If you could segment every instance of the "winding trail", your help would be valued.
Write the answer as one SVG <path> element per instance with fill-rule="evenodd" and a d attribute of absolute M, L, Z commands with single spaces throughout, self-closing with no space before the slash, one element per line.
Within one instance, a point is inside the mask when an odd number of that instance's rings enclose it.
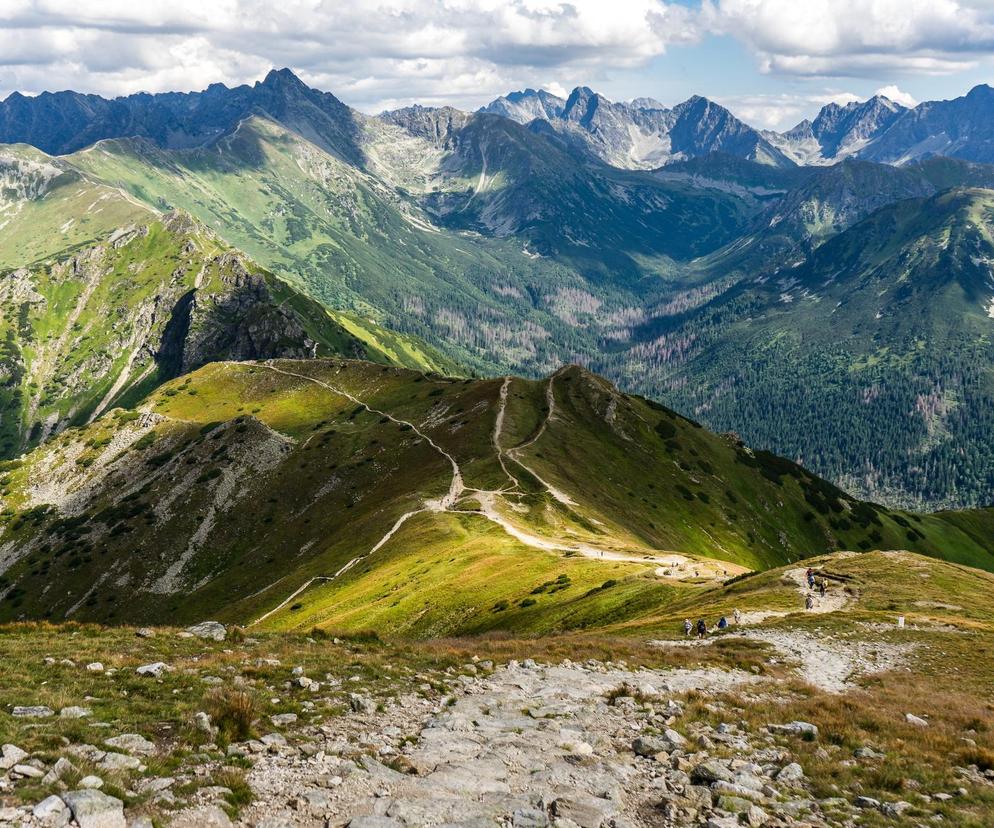
<path fill-rule="evenodd" d="M 765 621 L 802 613 L 818 615 L 848 611 L 856 599 L 837 585 L 823 597 L 807 587 L 806 568 L 798 567 L 784 571 L 784 579 L 793 583 L 803 601 L 810 592 L 816 596 L 812 608 L 798 607 L 796 611 L 760 610 L 742 613 L 739 622 L 727 635 L 731 637 L 764 642 L 770 645 L 787 661 L 791 663 L 802 680 L 827 692 L 844 693 L 854 685 L 858 677 L 894 669 L 905 662 L 908 655 L 917 645 L 913 642 L 901 643 L 867 639 L 851 631 L 826 631 L 822 628 L 792 629 L 776 626 L 749 629 Z M 703 639 L 660 640 L 649 642 L 653 647 L 690 647 L 707 646 L 726 636 L 714 636 Z"/>
<path fill-rule="evenodd" d="M 842 611 L 846 610 L 854 599 L 843 590 L 836 588 L 827 592 L 825 596 L 821 596 L 814 590 L 810 590 L 815 602 L 811 608 L 803 611 L 813 614 L 824 614 Z M 795 611 L 759 610 L 741 613 L 740 624 L 745 626 L 758 624 L 770 618 L 781 618 L 800 610 Z M 793 582 L 801 596 L 806 599 L 809 592 L 806 582 L 806 568 L 799 567 L 784 571 L 784 577 Z"/>
<path fill-rule="evenodd" d="M 451 510 L 465 489 L 461 471 L 454 457 L 439 446 L 432 438 L 425 434 L 413 423 L 398 418 L 387 412 L 374 408 L 348 392 L 317 378 L 304 374 L 285 370 L 267 363 L 255 363 L 260 367 L 284 375 L 312 382 L 361 406 L 369 412 L 386 418 L 397 424 L 407 426 L 450 462 L 452 469 L 452 479 L 448 492 L 440 498 L 425 501 L 422 508 L 409 511 L 401 515 L 386 534 L 367 552 L 351 559 L 331 576 L 315 576 L 307 581 L 279 604 L 252 622 L 247 626 L 254 626 L 264 621 L 283 608 L 315 583 L 333 581 L 348 571 L 358 563 L 373 554 L 388 542 L 407 520 L 416 515 L 427 511 L 440 512 Z"/>
<path fill-rule="evenodd" d="M 542 435 L 554 415 L 555 405 L 553 382 L 557 372 L 550 377 L 546 392 L 548 413 L 537 433 L 528 442 L 509 450 L 502 449 L 501 440 L 511 377 L 505 377 L 501 387 L 492 440 L 500 464 L 513 486 L 496 490 L 469 489 L 465 486 L 461 470 L 455 458 L 413 423 L 371 406 L 351 393 L 313 376 L 280 368 L 268 362 L 256 362 L 256 366 L 283 375 L 311 382 L 349 400 L 367 411 L 409 428 L 449 462 L 453 471 L 449 490 L 441 498 L 425 500 L 422 507 L 404 513 L 368 552 L 351 559 L 332 575 L 316 576 L 306 581 L 281 602 L 248 625 L 258 625 L 285 607 L 315 583 L 334 581 L 384 546 L 411 517 L 428 512 L 479 515 L 497 525 L 507 534 L 527 546 L 545 551 L 574 553 L 596 560 L 657 565 L 656 575 L 660 577 L 688 578 L 705 577 L 719 578 L 747 571 L 744 567 L 722 561 L 698 561 L 679 554 L 629 554 L 582 543 L 566 544 L 536 535 L 510 522 L 498 508 L 497 499 L 513 492 L 520 487 L 519 481 L 506 466 L 504 457 L 509 457 L 527 471 L 557 500 L 567 506 L 574 505 L 573 501 L 545 481 L 514 454 L 535 443 Z M 456 509 L 456 505 L 466 493 L 473 494 L 480 505 L 479 509 Z"/>

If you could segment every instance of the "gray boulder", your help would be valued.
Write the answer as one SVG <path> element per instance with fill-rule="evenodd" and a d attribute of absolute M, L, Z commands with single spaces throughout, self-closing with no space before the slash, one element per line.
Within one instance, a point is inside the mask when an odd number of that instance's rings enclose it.
<path fill-rule="evenodd" d="M 817 726 L 811 723 L 800 721 L 795 721 L 785 724 L 773 724 L 766 726 L 770 732 L 796 735 L 812 739 L 817 738 L 819 732 Z"/>
<path fill-rule="evenodd" d="M 69 811 L 61 797 L 55 795 L 51 795 L 34 806 L 32 810 L 32 815 L 37 819 L 44 821 L 53 823 L 60 822 L 64 823 L 69 821 Z"/>
<path fill-rule="evenodd" d="M 0 750 L 0 770 L 8 770 L 20 763 L 29 758 L 30 754 L 18 747 L 12 744 L 4 744 Z"/>
<path fill-rule="evenodd" d="M 215 621 L 204 621 L 186 628 L 186 632 L 205 640 L 224 641 L 227 633 L 225 626 Z"/>
<path fill-rule="evenodd" d="M 93 789 L 85 789 L 65 793 L 61 797 L 71 811 L 73 816 L 80 828 L 126 828 L 126 823 L 123 811 L 123 804 L 120 800 Z"/>
<path fill-rule="evenodd" d="M 222 809 L 216 806 L 208 806 L 185 810 L 176 815 L 168 824 L 169 828 L 231 828 L 232 824 L 230 819 Z"/>
<path fill-rule="evenodd" d="M 11 715 L 18 718 L 46 718 L 54 715 L 54 711 L 50 708 L 46 706 L 15 706 L 12 711 Z"/>
<path fill-rule="evenodd" d="M 736 778 L 734 773 L 717 759 L 710 759 L 696 766 L 691 770 L 690 777 L 692 782 L 698 785 L 702 785 L 709 786 L 719 781 L 734 783 Z"/>
<path fill-rule="evenodd" d="M 136 755 L 150 756 L 155 754 L 157 750 L 155 744 L 138 734 L 130 733 L 113 737 L 105 740 L 104 744 L 117 750 L 125 752 L 129 754 Z"/>
<path fill-rule="evenodd" d="M 780 769 L 777 773 L 775 778 L 779 782 L 790 785 L 798 783 L 804 779 L 804 772 L 802 766 L 795 762 L 791 762 Z"/>

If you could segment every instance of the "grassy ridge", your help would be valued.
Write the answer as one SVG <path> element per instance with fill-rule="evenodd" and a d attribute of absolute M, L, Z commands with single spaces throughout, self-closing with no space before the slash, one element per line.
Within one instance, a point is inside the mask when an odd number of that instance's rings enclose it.
<path fill-rule="evenodd" d="M 596 627 L 645 616 L 706 584 L 704 560 L 720 559 L 717 569 L 766 568 L 841 548 L 908 548 L 994 570 L 994 559 L 984 535 L 989 514 L 913 516 L 858 502 L 788 461 L 750 450 L 730 436 L 720 437 L 658 405 L 620 394 L 605 381 L 578 368 L 564 369 L 545 381 L 508 380 L 499 455 L 494 444 L 505 380 L 458 380 L 359 361 L 322 359 L 260 363 L 216 363 L 162 386 L 135 410 L 116 409 L 84 428 L 72 428 L 3 470 L 0 542 L 11 560 L 0 582 L 0 616 L 92 619 L 113 622 L 213 616 L 247 623 L 279 607 L 265 625 L 280 627 L 390 628 L 418 637 L 499 629 L 532 632 Z M 454 489 L 453 463 L 459 467 L 462 489 Z M 688 556 L 674 571 L 670 553 Z"/>

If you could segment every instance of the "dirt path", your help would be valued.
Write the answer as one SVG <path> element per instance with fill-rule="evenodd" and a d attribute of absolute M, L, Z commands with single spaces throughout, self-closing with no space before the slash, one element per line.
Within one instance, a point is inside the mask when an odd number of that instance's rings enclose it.
<path fill-rule="evenodd" d="M 784 577 L 794 583 L 800 596 L 798 610 L 816 614 L 823 614 L 843 611 L 852 603 L 853 598 L 838 585 L 834 583 L 827 591 L 825 596 L 821 596 L 816 590 L 809 590 L 807 586 L 806 569 L 799 567 L 785 571 Z M 785 617 L 795 611 L 758 610 L 741 613 L 740 625 L 755 625 L 771 618 Z M 805 608 L 805 603 L 808 593 L 812 595 L 814 603 L 810 609 Z"/>
<path fill-rule="evenodd" d="M 803 680 L 827 692 L 841 693 L 851 688 L 858 676 L 889 670 L 901 665 L 915 645 L 868 640 L 862 637 L 817 630 L 793 630 L 777 627 L 748 629 L 762 622 L 798 613 L 821 615 L 847 611 L 853 602 L 854 598 L 835 583 L 824 597 L 807 588 L 806 568 L 799 567 L 785 571 L 784 578 L 795 584 L 799 597 L 799 605 L 796 611 L 760 610 L 742 613 L 738 624 L 728 636 L 766 642 L 775 648 L 781 657 L 794 664 L 797 672 Z M 653 641 L 653 646 L 705 647 L 726 636 L 714 636 L 703 640 Z M 814 606 L 804 610 L 804 602 L 809 592 L 814 596 Z"/>

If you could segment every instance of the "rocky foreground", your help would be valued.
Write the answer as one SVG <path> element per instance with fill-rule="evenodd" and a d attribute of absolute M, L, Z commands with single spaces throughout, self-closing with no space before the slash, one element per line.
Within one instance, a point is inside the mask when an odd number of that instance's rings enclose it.
<path fill-rule="evenodd" d="M 377 701 L 361 676 L 308 675 L 304 668 L 269 658 L 254 658 L 282 680 L 261 685 L 234 669 L 228 679 L 197 675 L 200 682 L 255 688 L 271 695 L 271 710 L 279 710 L 283 698 L 304 695 L 295 712 L 270 713 L 255 722 L 253 737 L 218 747 L 218 726 L 206 711 L 195 712 L 188 727 L 204 737 L 196 753 L 175 752 L 175 741 L 117 732 L 108 723 L 92 721 L 89 708 L 71 704 L 58 711 L 42 706 L 13 707 L 10 716 L 28 720 L 77 719 L 86 724 L 86 742 L 67 739 L 57 759 L 46 761 L 11 743 L 1 746 L 0 794 L 13 803 L 13 794 L 45 789 L 55 792 L 32 803 L 0 807 L 0 825 L 120 828 L 227 826 L 350 826 L 354 828 L 417 826 L 554 826 L 561 828 L 629 828 L 633 826 L 840 826 L 866 824 L 866 818 L 905 822 L 968 793 L 968 787 L 994 787 L 994 772 L 966 766 L 958 770 L 963 787 L 923 791 L 882 801 L 848 790 L 828 798 L 814 796 L 797 748 L 822 740 L 817 726 L 808 722 L 772 720 L 758 726 L 726 701 L 732 691 L 745 703 L 771 701 L 776 711 L 778 686 L 754 669 L 631 669 L 624 663 L 594 661 L 539 664 L 530 659 L 499 665 L 477 659 L 438 674 L 411 674 L 400 694 Z M 828 741 L 817 752 L 845 763 L 881 764 L 886 757 L 867 744 L 848 756 Z M 153 689 L 171 674 L 171 665 L 157 661 L 134 669 Z M 221 625 L 203 624 L 181 634 L 216 641 L 225 637 Z M 105 670 L 103 664 L 72 665 L 90 674 Z M 336 703 L 343 707 L 333 717 L 320 714 Z"/>

